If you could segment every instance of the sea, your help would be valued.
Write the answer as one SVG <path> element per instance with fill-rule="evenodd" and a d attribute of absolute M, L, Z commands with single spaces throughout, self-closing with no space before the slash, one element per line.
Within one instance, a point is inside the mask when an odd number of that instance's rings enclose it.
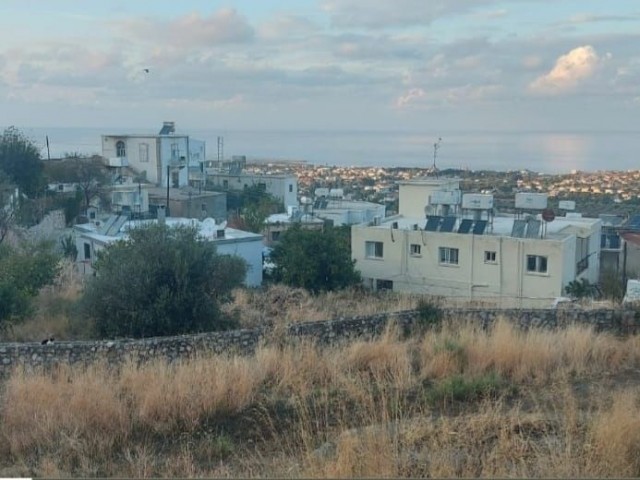
<path fill-rule="evenodd" d="M 472 170 L 487 170 L 508 171 L 527 170 L 544 173 L 557 174 L 575 171 L 592 172 L 606 170 L 626 171 L 640 169 L 640 131 L 540 132 L 490 132 L 468 131 L 428 133 L 417 131 L 325 131 L 192 129 L 178 132 L 206 142 L 207 158 L 212 160 L 218 158 L 218 138 L 222 137 L 222 154 L 225 159 L 235 155 L 245 155 L 249 161 L 293 161 L 328 166 L 431 167 L 435 161 L 438 169 L 457 168 Z M 46 138 L 49 138 L 49 153 L 52 159 L 71 152 L 86 154 L 101 153 L 101 134 L 125 134 L 158 133 L 150 130 L 114 128 L 65 128 L 17 127 L 41 148 L 42 157 L 47 158 Z"/>

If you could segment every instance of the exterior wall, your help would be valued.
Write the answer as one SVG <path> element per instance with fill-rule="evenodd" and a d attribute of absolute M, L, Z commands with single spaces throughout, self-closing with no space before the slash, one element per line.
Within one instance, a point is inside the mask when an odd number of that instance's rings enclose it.
<path fill-rule="evenodd" d="M 167 166 L 172 162 L 179 162 L 182 156 L 187 162 L 189 155 L 189 137 L 176 135 L 159 136 L 161 167 L 161 172 L 157 175 L 160 179 L 159 186 L 166 186 L 167 182 Z M 189 176 L 188 168 L 170 169 L 170 186 L 174 188 L 188 186 Z M 177 186 L 173 181 L 173 176 L 177 171 L 178 181 Z"/>
<path fill-rule="evenodd" d="M 240 354 L 251 354 L 270 332 L 266 329 L 256 329 L 134 340 L 112 340 L 76 342 L 59 342 L 49 345 L 41 345 L 37 343 L 0 343 L 0 376 L 5 377 L 20 365 L 30 368 L 36 367 L 51 367 L 61 364 L 87 365 L 99 361 L 105 361 L 109 364 L 116 365 L 130 359 L 137 363 L 158 359 L 163 359 L 170 362 L 198 355 L 231 353 Z M 518 328 L 525 330 L 532 328 L 559 328 L 574 324 L 590 326 L 597 331 L 605 331 L 617 334 L 634 334 L 640 331 L 640 322 L 634 310 L 558 310 L 554 309 L 540 310 L 478 310 L 470 309 L 464 310 L 444 309 L 443 318 L 461 322 L 470 322 L 486 328 L 499 318 L 507 319 Z M 418 318 L 417 311 L 407 311 L 394 313 L 326 321 L 291 324 L 283 334 L 292 339 L 312 339 L 321 344 L 332 344 L 358 338 L 371 338 L 381 334 L 389 323 L 394 322 L 402 328 L 410 330 Z"/>
<path fill-rule="evenodd" d="M 314 214 L 319 218 L 333 221 L 333 226 L 352 225 L 363 223 L 369 223 L 373 221 L 375 217 L 379 217 L 381 219 L 385 219 L 386 207 L 383 205 L 370 204 L 365 208 L 349 208 L 347 207 L 343 210 L 326 210 L 318 209 L 314 210 Z"/>
<path fill-rule="evenodd" d="M 190 199 L 179 199 L 170 198 L 169 206 L 171 216 L 178 217 L 202 219 L 209 217 L 215 219 L 218 223 L 227 219 L 226 194 L 217 192 L 210 195 L 202 196 L 194 196 Z M 157 197 L 156 201 L 163 205 L 166 203 L 166 197 L 162 198 Z"/>
<path fill-rule="evenodd" d="M 261 237 L 256 239 L 251 239 L 239 242 L 237 241 L 228 241 L 221 240 L 215 241 L 218 254 L 236 255 L 241 257 L 247 261 L 248 267 L 247 275 L 244 283 L 249 287 L 256 287 L 262 284 L 263 265 L 262 264 L 262 254 L 263 246 Z"/>
<path fill-rule="evenodd" d="M 574 255 L 566 255 L 571 236 L 563 240 L 538 240 L 486 235 L 482 236 L 412 230 L 354 226 L 352 230 L 352 258 L 356 260 L 356 266 L 361 272 L 365 283 L 375 288 L 377 279 L 393 281 L 393 290 L 456 297 L 476 298 L 480 297 L 505 298 L 516 298 L 523 304 L 549 304 L 557 297 L 562 296 L 563 285 L 566 279 L 564 258 L 569 257 L 574 266 Z M 547 257 L 547 273 L 526 272 L 527 255 L 539 255 Z M 458 265 L 440 263 L 440 247 L 458 248 Z M 365 241 L 383 242 L 383 258 L 366 258 Z M 496 252 L 496 262 L 485 262 L 485 251 Z M 420 255 L 411 255 L 411 244 L 420 245 Z"/>
<path fill-rule="evenodd" d="M 400 183 L 399 190 L 399 214 L 408 217 L 425 218 L 425 206 L 429 205 L 429 196 L 435 191 L 446 191 L 459 189 L 459 180 L 455 179 L 434 179 L 428 180 Z"/>
<path fill-rule="evenodd" d="M 207 179 L 217 188 L 225 190 L 243 190 L 244 188 L 264 183 L 266 192 L 283 201 L 285 208 L 289 206 L 298 206 L 298 185 L 297 178 L 294 176 L 241 174 L 237 175 L 233 175 L 226 173 L 216 173 L 207 174 Z"/>
<path fill-rule="evenodd" d="M 117 141 L 124 141 L 126 157 L 129 167 L 141 173 L 146 171 L 146 179 L 150 182 L 156 184 L 160 182 L 160 172 L 158 168 L 159 153 L 158 150 L 157 137 L 153 136 L 144 137 L 142 136 L 123 136 L 102 136 L 102 155 L 107 158 L 118 157 L 116 147 Z M 143 161 L 140 157 L 140 149 L 142 145 L 147 145 L 148 157 L 148 161 Z"/>
<path fill-rule="evenodd" d="M 123 207 L 128 207 L 132 213 L 145 213 L 149 211 L 149 195 L 146 188 L 141 188 L 139 193 L 138 185 L 134 184 L 129 185 L 117 185 L 113 187 L 111 192 L 112 200 L 112 211 L 121 212 Z"/>
<path fill-rule="evenodd" d="M 263 242 L 265 246 L 271 247 L 278 243 L 278 239 L 273 237 L 275 233 L 276 238 L 295 224 L 306 230 L 311 230 L 322 231 L 324 228 L 324 223 L 320 222 L 277 222 L 275 223 L 270 223 L 266 224 L 262 232 L 264 237 Z"/>

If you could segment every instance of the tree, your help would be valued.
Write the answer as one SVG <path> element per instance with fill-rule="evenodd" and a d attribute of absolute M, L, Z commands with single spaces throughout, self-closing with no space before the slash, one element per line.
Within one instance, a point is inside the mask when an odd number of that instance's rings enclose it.
<path fill-rule="evenodd" d="M 568 283 L 565 289 L 565 293 L 571 297 L 576 299 L 585 298 L 592 298 L 598 296 L 598 289 L 596 284 L 592 284 L 586 279 L 584 278 L 580 280 L 574 280 Z"/>
<path fill-rule="evenodd" d="M 155 225 L 138 228 L 129 231 L 128 239 L 116 242 L 101 252 L 95 265 L 96 275 L 88 285 L 82 300 L 83 308 L 87 316 L 95 321 L 97 333 L 102 337 L 122 336 L 138 338 L 152 336 L 173 335 L 231 328 L 235 326 L 235 321 L 224 317 L 220 309 L 220 304 L 230 300 L 230 292 L 243 282 L 247 269 L 246 263 L 238 257 L 217 254 L 214 244 L 200 238 L 194 228 Z"/>
<path fill-rule="evenodd" d="M 351 259 L 350 238 L 350 227 L 342 228 L 327 227 L 324 231 L 306 230 L 296 224 L 281 235 L 280 242 L 274 249 L 270 257 L 275 265 L 274 272 L 275 280 L 292 286 L 301 287 L 316 293 L 322 291 L 331 291 L 357 284 L 361 281 L 359 272 L 355 270 L 355 261 Z"/>
<path fill-rule="evenodd" d="M 31 301 L 37 294 L 41 288 L 52 283 L 58 274 L 60 257 L 54 253 L 53 248 L 47 244 L 39 244 L 35 245 L 28 245 L 20 249 L 13 249 L 5 245 L 0 245 L 0 328 L 5 328 L 15 322 L 22 320 L 31 310 Z"/>
<path fill-rule="evenodd" d="M 43 167 L 38 147 L 31 141 L 24 136 L 19 130 L 14 127 L 8 127 L 0 137 L 0 167 L 14 184 L 19 188 L 21 192 L 31 197 L 35 196 L 44 186 Z"/>
<path fill-rule="evenodd" d="M 48 178 L 57 182 L 72 183 L 76 184 L 78 190 L 81 192 L 85 209 L 89 207 L 92 200 L 101 194 L 103 188 L 109 181 L 109 177 L 108 172 L 103 160 L 100 156 L 84 157 L 74 153 L 74 156 L 58 162 L 52 162 L 46 166 L 46 173 Z"/>

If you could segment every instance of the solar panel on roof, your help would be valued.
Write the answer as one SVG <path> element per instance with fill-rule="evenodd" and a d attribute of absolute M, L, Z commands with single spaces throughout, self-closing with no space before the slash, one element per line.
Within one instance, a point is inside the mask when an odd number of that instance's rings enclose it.
<path fill-rule="evenodd" d="M 477 220 L 474 225 L 472 233 L 475 235 L 483 235 L 486 228 L 487 222 L 486 220 Z"/>
<path fill-rule="evenodd" d="M 514 220 L 514 221 L 512 229 L 511 236 L 517 238 L 524 238 L 526 225 L 526 221 L 524 220 Z"/>
<path fill-rule="evenodd" d="M 469 233 L 473 224 L 473 221 L 469 219 L 463 219 L 460 224 L 458 229 L 458 233 L 467 234 Z"/>
<path fill-rule="evenodd" d="M 431 216 L 427 216 L 427 222 L 425 226 L 425 230 L 428 231 L 433 231 L 433 232 L 437 231 L 439 226 L 442 219 L 442 216 L 433 215 Z"/>
<path fill-rule="evenodd" d="M 536 238 L 539 236 L 540 232 L 541 222 L 540 220 L 530 219 L 527 223 L 526 238 Z"/>
<path fill-rule="evenodd" d="M 439 231 L 442 232 L 452 232 L 455 225 L 456 220 L 457 220 L 455 216 L 446 216 L 441 223 Z"/>

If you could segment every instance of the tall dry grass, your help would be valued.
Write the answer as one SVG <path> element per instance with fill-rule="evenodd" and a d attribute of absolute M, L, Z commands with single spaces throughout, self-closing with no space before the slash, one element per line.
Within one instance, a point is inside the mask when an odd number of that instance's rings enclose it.
<path fill-rule="evenodd" d="M 540 476 L 551 477 L 632 476 L 640 474 L 640 418 L 638 378 L 629 373 L 640 366 L 638 337 L 618 338 L 576 326 L 563 331 L 518 331 L 505 322 L 499 322 L 486 332 L 470 325 L 448 326 L 405 341 L 391 329 L 378 339 L 324 349 L 307 342 L 285 346 L 263 345 L 252 357 L 210 355 L 171 365 L 158 361 L 142 365 L 128 364 L 115 371 L 102 364 L 89 367 L 63 367 L 48 373 L 18 369 L 3 385 L 1 404 L 0 466 L 17 465 L 32 476 L 188 476 L 359 477 L 380 476 L 485 477 Z"/>

